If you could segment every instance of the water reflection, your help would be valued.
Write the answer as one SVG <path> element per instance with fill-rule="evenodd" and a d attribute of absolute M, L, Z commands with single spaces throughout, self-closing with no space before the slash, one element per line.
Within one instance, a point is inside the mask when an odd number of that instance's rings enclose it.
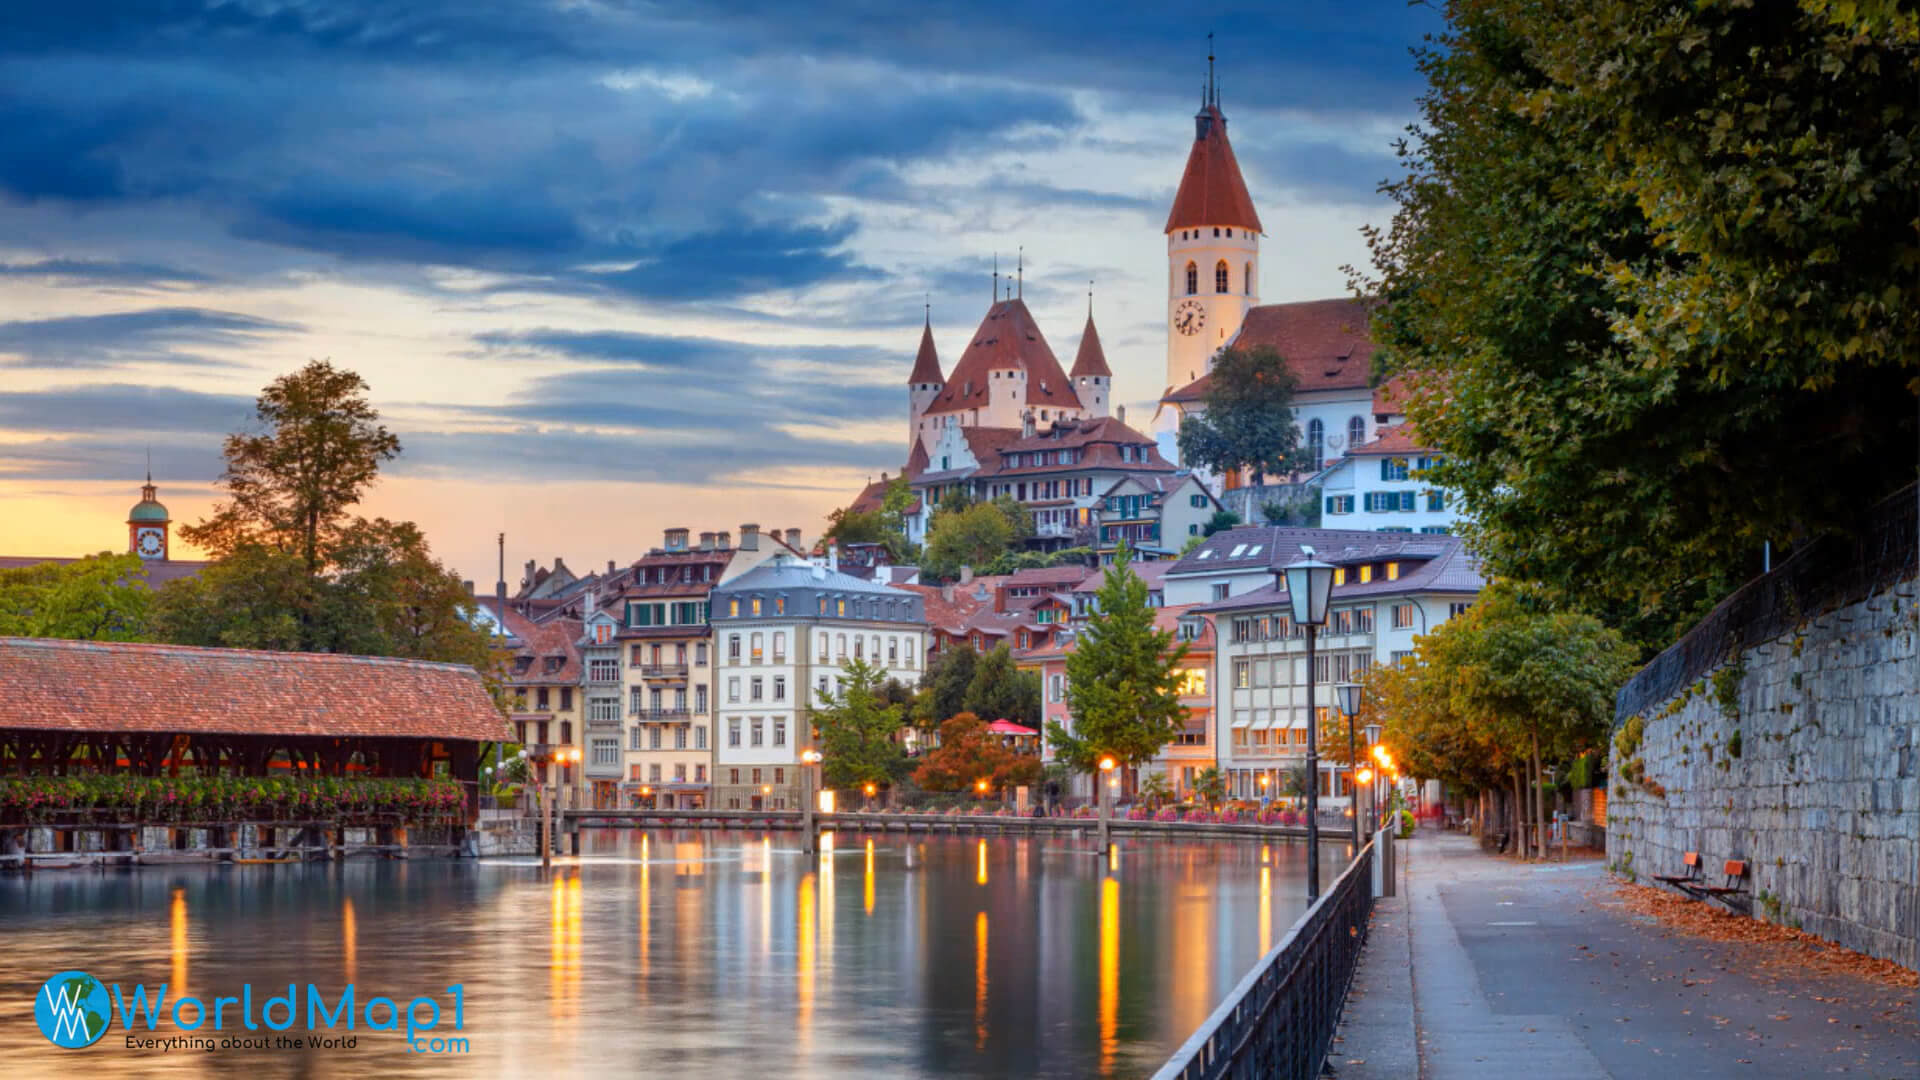
<path fill-rule="evenodd" d="M 0 924 L 7 928 L 8 963 L 0 971 L 0 1048 L 17 1078 L 61 1074 L 75 1059 L 50 1047 L 27 1015 L 41 979 L 74 966 L 112 981 L 210 997 L 310 981 L 332 1000 L 350 979 L 361 996 L 406 1000 L 462 983 L 470 1057 L 432 1060 L 408 1053 L 401 1036 L 360 1030 L 357 1050 L 305 1056 L 251 1050 L 188 1055 L 124 1050 L 118 1030 L 93 1051 L 110 1076 L 289 1074 L 314 1077 L 676 1073 L 750 1077 L 1131 1076 L 1151 1072 L 1302 910 L 1303 853 L 1297 846 L 1129 841 L 1117 862 L 1080 840 L 844 835 L 808 856 L 794 835 L 608 831 L 585 835 L 586 858 L 560 860 L 546 873 L 533 860 L 146 869 L 134 872 L 76 871 L 0 879 Z M 837 896 L 838 860 L 859 860 L 860 899 Z"/>

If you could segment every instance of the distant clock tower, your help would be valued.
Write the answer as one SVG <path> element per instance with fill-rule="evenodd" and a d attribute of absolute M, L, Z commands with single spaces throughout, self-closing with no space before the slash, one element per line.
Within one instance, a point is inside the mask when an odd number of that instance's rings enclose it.
<path fill-rule="evenodd" d="M 167 510 L 156 498 L 156 488 L 149 473 L 142 489 L 142 500 L 131 509 L 128 520 L 130 551 L 145 560 L 163 561 L 169 558 L 170 542 L 169 532 L 170 518 Z"/>
<path fill-rule="evenodd" d="M 1201 109 L 1195 117 L 1195 139 L 1165 227 L 1168 259 L 1168 344 L 1166 382 L 1169 393 L 1187 386 L 1207 373 L 1214 355 L 1237 334 L 1248 311 L 1258 305 L 1259 244 L 1262 227 L 1227 137 L 1226 122 L 1212 78 L 1212 59 L 1209 55 L 1209 79 Z"/>

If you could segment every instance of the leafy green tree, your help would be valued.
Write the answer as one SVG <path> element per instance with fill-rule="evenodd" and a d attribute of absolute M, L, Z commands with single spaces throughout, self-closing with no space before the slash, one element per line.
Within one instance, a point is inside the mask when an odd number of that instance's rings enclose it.
<path fill-rule="evenodd" d="M 988 730 L 989 721 L 970 712 L 961 712 L 946 720 L 939 729 L 939 746 L 929 752 L 914 773 L 914 782 L 930 791 L 955 791 L 972 790 L 978 780 L 987 780 L 989 790 L 1002 790 L 1008 787 L 1037 784 L 1044 773 L 1038 755 L 1019 753 L 1006 746 L 1002 738 Z"/>
<path fill-rule="evenodd" d="M 922 568 L 930 576 L 945 580 L 957 578 L 962 567 L 981 567 L 1004 553 L 1015 540 L 1015 533 L 1005 514 L 993 504 L 975 504 L 957 512 L 941 511 L 935 515 L 929 527 Z"/>
<path fill-rule="evenodd" d="M 379 423 L 379 415 L 366 397 L 367 384 L 358 374 L 315 360 L 297 372 L 274 380 L 260 396 L 254 413 L 264 431 L 229 435 L 222 449 L 228 463 L 220 481 L 228 496 L 205 522 L 182 527 L 182 537 L 219 557 L 252 543 L 299 555 L 310 577 L 323 571 L 327 546 L 341 537 L 350 509 L 374 482 L 381 464 L 400 453 L 400 440 Z"/>
<path fill-rule="evenodd" d="M 1041 718 L 1041 685 L 1037 673 L 1019 670 L 1015 665 L 1008 645 L 1003 643 L 977 659 L 963 696 L 962 710 L 974 713 L 990 721 L 998 719 L 1010 720 L 1037 729 Z"/>
<path fill-rule="evenodd" d="M 969 644 L 964 642 L 937 654 L 923 677 L 921 692 L 915 703 L 915 716 L 925 727 L 934 728 L 949 718 L 965 709 L 966 697 L 979 660 L 979 653 Z"/>
<path fill-rule="evenodd" d="M 1058 757 L 1080 772 L 1094 772 L 1102 756 L 1111 755 L 1123 766 L 1145 765 L 1179 734 L 1187 715 L 1179 700 L 1180 666 L 1188 648 L 1175 644 L 1172 632 L 1155 629 L 1146 583 L 1129 568 L 1130 552 L 1123 544 L 1097 593 L 1098 610 L 1089 620 L 1066 664 L 1068 704 L 1075 722 L 1071 732 L 1055 720 L 1047 724 L 1047 737 Z"/>
<path fill-rule="evenodd" d="M 1470 540 L 1496 576 L 1540 584 L 1555 605 L 1595 613 L 1647 650 L 1663 644 L 1755 569 L 1764 541 L 1781 550 L 1853 524 L 1876 499 L 1912 478 L 1910 461 L 1885 447 L 1913 443 L 1920 307 L 1911 302 L 1920 245 L 1912 226 L 1920 104 L 1910 91 L 1920 73 L 1911 9 L 1837 3 L 1661 6 L 1626 0 L 1547 6 L 1517 0 L 1453 0 L 1444 37 L 1418 56 L 1428 82 L 1420 124 L 1401 148 L 1408 175 L 1386 189 L 1400 206 L 1390 229 L 1371 236 L 1377 279 L 1358 283 L 1386 301 L 1375 317 L 1376 362 L 1413 379 L 1407 410 L 1423 441 L 1443 452 L 1428 478 L 1458 494 Z"/>
<path fill-rule="evenodd" d="M 1160 772 L 1146 774 L 1141 780 L 1138 791 L 1139 796 L 1147 805 L 1149 809 L 1156 809 L 1172 799 L 1173 790 L 1164 773 Z"/>
<path fill-rule="evenodd" d="M 1228 785 L 1225 777 L 1217 767 L 1209 766 L 1196 774 L 1194 784 L 1194 794 L 1211 810 L 1217 807 L 1227 799 Z"/>
<path fill-rule="evenodd" d="M 1269 473 L 1283 473 L 1310 465 L 1304 459 L 1293 403 L 1298 381 L 1284 358 L 1269 345 L 1249 349 L 1227 348 L 1214 359 L 1203 414 L 1184 417 L 1177 438 L 1182 461 L 1205 466 L 1223 475 L 1250 468 L 1257 485 Z"/>
<path fill-rule="evenodd" d="M 1210 537 L 1218 532 L 1233 528 L 1243 523 L 1238 514 L 1230 510 L 1222 509 L 1216 511 L 1203 527 L 1203 536 Z"/>
<path fill-rule="evenodd" d="M 879 544 L 884 546 L 892 558 L 899 560 L 911 555 L 912 546 L 905 537 L 905 516 L 915 499 L 907 478 L 903 475 L 894 478 L 887 483 L 881 506 L 878 510 L 856 511 L 849 507 L 835 510 L 828 516 L 829 526 L 824 539 L 840 544 Z"/>
<path fill-rule="evenodd" d="M 816 690 L 817 702 L 811 716 L 822 756 L 821 771 L 828 787 L 849 788 L 870 784 L 892 785 L 905 771 L 906 757 L 897 737 L 904 723 L 905 707 L 888 702 L 886 683 L 877 667 L 857 657 L 844 662 L 838 691 Z"/>
<path fill-rule="evenodd" d="M 66 563 L 45 563 L 0 571 L 0 635 L 110 641 L 148 641 L 151 595 L 144 581 L 141 561 L 136 555 L 104 552 Z"/>

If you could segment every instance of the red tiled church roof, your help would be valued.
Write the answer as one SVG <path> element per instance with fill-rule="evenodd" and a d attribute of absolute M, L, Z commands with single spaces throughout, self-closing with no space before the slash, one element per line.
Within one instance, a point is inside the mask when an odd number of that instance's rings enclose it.
<path fill-rule="evenodd" d="M 923 330 L 923 335 L 919 347 L 914 366 L 908 380 L 909 384 L 919 384 L 926 383 L 939 384 L 945 381 L 940 368 L 937 353 L 931 333 L 930 316 Z"/>
<path fill-rule="evenodd" d="M 1250 309 L 1231 345 L 1239 350 L 1269 345 L 1282 355 L 1297 378 L 1299 391 L 1363 389 L 1370 385 L 1373 348 L 1369 323 L 1374 300 L 1342 298 L 1258 306 Z M 1210 373 L 1166 395 L 1165 401 L 1180 402 L 1204 400 L 1210 385 Z"/>
<path fill-rule="evenodd" d="M 1106 359 L 1091 312 L 1090 312 L 1077 350 L 1075 363 L 1070 373 L 1072 377 L 1091 376 L 1111 377 L 1112 373 Z"/>
<path fill-rule="evenodd" d="M 0 727 L 75 732 L 174 733 L 504 741 L 511 735 L 477 671 L 467 666 L 390 658 L 28 638 L 0 638 L 0 699 L 7 703 Z"/>
<path fill-rule="evenodd" d="M 998 381 L 990 373 L 1011 369 L 1025 372 L 1026 392 L 1024 405 L 1079 409 L 1079 400 L 1023 299 L 1016 298 L 993 303 L 941 392 L 927 410 L 930 415 L 986 407 Z"/>
<path fill-rule="evenodd" d="M 1164 232 L 1199 226 L 1236 226 L 1258 233 L 1264 231 L 1227 137 L 1225 118 L 1216 105 L 1208 104 L 1196 117 L 1196 136 Z"/>

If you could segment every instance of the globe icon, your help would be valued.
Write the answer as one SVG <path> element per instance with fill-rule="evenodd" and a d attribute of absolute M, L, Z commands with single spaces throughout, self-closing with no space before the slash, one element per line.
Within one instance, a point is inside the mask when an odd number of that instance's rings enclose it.
<path fill-rule="evenodd" d="M 70 970 L 54 975 L 44 983 L 35 999 L 34 1015 L 40 1030 L 56 1046 L 72 1049 L 90 1046 L 106 1032 L 111 1018 L 111 1001 L 107 990 L 99 981 L 83 971 Z"/>

